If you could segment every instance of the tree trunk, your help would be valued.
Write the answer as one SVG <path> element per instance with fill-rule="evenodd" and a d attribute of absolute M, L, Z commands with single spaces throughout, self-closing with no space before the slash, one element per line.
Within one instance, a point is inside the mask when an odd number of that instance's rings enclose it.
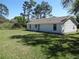
<path fill-rule="evenodd" d="M 41 19 L 41 15 L 39 15 L 40 20 Z"/>
<path fill-rule="evenodd" d="M 44 13 L 43 18 L 46 18 L 46 13 Z"/>

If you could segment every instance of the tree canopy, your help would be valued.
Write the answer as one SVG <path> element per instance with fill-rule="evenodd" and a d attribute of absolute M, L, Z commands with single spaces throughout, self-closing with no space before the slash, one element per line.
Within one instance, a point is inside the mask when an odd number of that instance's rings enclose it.
<path fill-rule="evenodd" d="M 37 4 L 34 10 L 33 15 L 37 16 L 35 17 L 38 18 L 45 18 L 50 15 L 52 11 L 52 7 L 47 3 L 49 2 L 42 1 L 42 3 L 41 4 Z"/>
<path fill-rule="evenodd" d="M 25 18 L 27 16 L 29 22 L 29 19 L 33 17 L 38 19 L 41 18 L 45 18 L 49 16 L 49 14 L 50 16 L 52 11 L 52 7 L 48 2 L 44 1 L 43 1 L 39 4 L 35 2 L 37 1 L 33 0 L 28 0 L 30 1 L 24 1 L 23 8 L 23 13 L 20 14 L 23 15 Z M 59 0 L 62 1 L 63 7 L 65 8 L 69 8 L 69 12 L 72 14 L 77 15 L 75 14 L 79 14 L 79 0 Z"/>
<path fill-rule="evenodd" d="M 69 7 L 70 10 L 68 11 L 74 14 L 78 14 L 79 12 L 79 0 L 62 0 L 62 3 L 65 8 Z M 70 9 L 70 7 L 71 7 L 71 8 Z"/>
<path fill-rule="evenodd" d="M 7 16 L 9 13 L 9 11 L 6 5 L 0 3 L 0 16 Z"/>
<path fill-rule="evenodd" d="M 37 19 L 41 18 L 45 18 L 50 15 L 52 11 L 52 7 L 50 6 L 48 2 L 43 1 L 39 4 L 37 4 L 34 0 L 30 0 L 28 1 L 24 1 L 23 8 L 23 13 L 20 14 L 23 15 L 23 16 L 28 18 L 28 22 L 29 20 L 29 19 L 34 17 L 35 18 L 39 18 Z"/>
<path fill-rule="evenodd" d="M 23 13 L 21 13 L 24 17 L 27 16 L 28 20 L 29 22 L 29 20 L 31 16 L 30 17 L 33 7 L 35 6 L 36 2 L 34 0 L 30 0 L 28 1 L 24 1 L 23 6 Z"/>

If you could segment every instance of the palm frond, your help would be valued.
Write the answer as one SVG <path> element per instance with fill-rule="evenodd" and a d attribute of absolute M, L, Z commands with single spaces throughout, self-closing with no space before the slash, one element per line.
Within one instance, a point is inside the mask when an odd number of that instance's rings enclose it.
<path fill-rule="evenodd" d="M 69 6 L 69 4 L 70 4 L 74 1 L 72 0 L 62 0 L 62 3 L 64 8 Z"/>

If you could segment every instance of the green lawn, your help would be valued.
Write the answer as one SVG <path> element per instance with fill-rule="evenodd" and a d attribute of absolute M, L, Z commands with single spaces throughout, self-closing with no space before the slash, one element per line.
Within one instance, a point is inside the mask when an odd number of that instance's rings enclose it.
<path fill-rule="evenodd" d="M 68 35 L 58 35 L 54 34 L 40 33 L 32 32 L 21 30 L 0 30 L 0 59 L 79 59 L 79 40 L 78 42 L 79 38 L 79 33 Z"/>

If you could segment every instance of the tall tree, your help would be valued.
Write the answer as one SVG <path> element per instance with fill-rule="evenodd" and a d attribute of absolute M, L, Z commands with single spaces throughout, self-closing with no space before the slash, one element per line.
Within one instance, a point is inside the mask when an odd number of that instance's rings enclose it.
<path fill-rule="evenodd" d="M 79 14 L 76 15 L 77 18 L 76 19 L 79 24 Z"/>
<path fill-rule="evenodd" d="M 70 8 L 70 12 L 75 14 L 75 15 L 79 14 L 79 0 L 76 0 L 73 4 L 71 10 Z"/>
<path fill-rule="evenodd" d="M 43 18 L 46 18 L 46 16 L 50 15 L 51 11 L 52 13 L 52 8 L 48 3 L 48 2 L 43 1 L 41 4 L 41 9 L 42 7 L 41 12 L 43 16 Z"/>
<path fill-rule="evenodd" d="M 68 7 L 69 5 L 70 4 L 74 1 L 72 0 L 61 0 L 64 7 Z"/>
<path fill-rule="evenodd" d="M 79 12 L 79 0 L 62 0 L 62 2 L 63 6 L 67 8 L 67 7 L 71 6 L 71 9 L 68 11 L 74 14 L 78 14 Z"/>
<path fill-rule="evenodd" d="M 37 3 L 33 0 L 28 0 L 30 1 L 24 1 L 23 8 L 23 15 L 26 16 L 27 16 L 29 22 L 32 12 L 33 8 L 35 5 Z"/>
<path fill-rule="evenodd" d="M 49 3 L 44 1 L 40 4 L 37 4 L 35 8 L 33 13 L 36 17 L 37 18 L 45 18 L 50 15 L 52 11 L 52 7 L 48 4 Z"/>
<path fill-rule="evenodd" d="M 42 15 L 41 11 L 42 9 L 40 4 L 37 4 L 35 8 L 34 7 L 33 16 L 37 18 L 37 19 L 41 18 L 41 13 Z"/>
<path fill-rule="evenodd" d="M 9 14 L 9 10 L 8 9 L 4 4 L 0 4 L 0 16 L 7 16 Z"/>

